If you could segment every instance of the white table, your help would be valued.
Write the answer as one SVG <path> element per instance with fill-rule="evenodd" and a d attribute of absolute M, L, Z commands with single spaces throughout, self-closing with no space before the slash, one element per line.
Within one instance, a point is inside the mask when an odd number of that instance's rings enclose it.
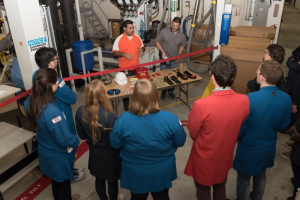
<path fill-rule="evenodd" d="M 22 90 L 19 88 L 6 85 L 0 85 L 0 91 L 5 91 L 5 93 L 0 94 L 0 100 L 6 99 L 5 98 L 15 94 L 16 93 Z"/>
<path fill-rule="evenodd" d="M 7 155 L 8 154 L 19 146 L 22 145 L 32 138 L 33 135 L 32 132 L 30 132 L 21 128 L 12 125 L 4 122 L 0 122 L 0 159 Z"/>
<path fill-rule="evenodd" d="M 26 156 L 22 156 L 20 160 L 14 161 L 16 163 L 4 162 L 6 163 L 0 161 L 0 167 L 6 171 L 0 174 L 0 199 L 4 200 L 1 193 L 2 193 L 18 181 L 37 166 L 38 166 L 38 159 L 34 157 L 34 152 Z M 10 155 L 10 153 L 19 148 L 23 145 L 25 146 L 24 154 L 26 151 L 27 145 L 24 145 L 26 142 L 31 141 L 33 136 L 32 132 L 23 129 L 4 122 L 0 122 L 0 159 L 4 159 L 10 156 L 13 157 L 16 155 Z M 17 170 L 13 169 L 16 164 L 20 166 L 19 161 L 27 160 L 26 164 L 22 164 L 21 170 Z M 27 157 L 30 157 L 28 162 Z M 4 170 L 0 169 L 0 172 Z M 7 179 L 8 174 L 9 178 Z"/>
<path fill-rule="evenodd" d="M 6 85 L 0 85 L 0 103 L 1 103 L 15 96 L 15 92 L 16 93 L 22 90 L 19 88 Z M 14 102 L 2 108 L 0 108 L 0 113 L 4 113 L 18 108 L 17 102 Z M 5 91 L 3 94 L 2 91 Z"/>

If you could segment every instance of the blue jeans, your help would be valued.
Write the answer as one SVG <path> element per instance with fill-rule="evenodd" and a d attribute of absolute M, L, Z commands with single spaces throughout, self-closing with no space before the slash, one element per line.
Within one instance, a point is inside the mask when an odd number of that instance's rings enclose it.
<path fill-rule="evenodd" d="M 171 65 L 169 68 L 167 65 L 163 63 L 160 64 L 160 70 L 165 70 L 169 69 L 178 68 L 178 62 L 171 62 L 170 61 Z M 169 90 L 168 88 L 168 92 L 169 94 L 173 94 L 175 88 L 170 88 Z M 167 90 L 162 90 L 162 93 L 165 94 L 166 94 L 166 92 Z"/>
<path fill-rule="evenodd" d="M 237 185 L 236 190 L 237 196 L 236 200 L 246 200 L 249 198 L 250 190 L 250 182 L 251 176 L 245 174 L 240 172 L 237 172 Z M 266 183 L 266 170 L 264 170 L 261 174 L 254 176 L 253 177 L 253 192 L 251 198 L 251 200 L 262 200 Z"/>

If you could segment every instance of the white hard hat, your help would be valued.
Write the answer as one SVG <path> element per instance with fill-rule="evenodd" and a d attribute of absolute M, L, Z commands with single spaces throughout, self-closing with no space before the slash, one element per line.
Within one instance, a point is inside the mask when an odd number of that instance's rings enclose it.
<path fill-rule="evenodd" d="M 118 84 L 123 85 L 127 83 L 127 78 L 124 72 L 118 72 L 115 77 L 115 80 Z"/>

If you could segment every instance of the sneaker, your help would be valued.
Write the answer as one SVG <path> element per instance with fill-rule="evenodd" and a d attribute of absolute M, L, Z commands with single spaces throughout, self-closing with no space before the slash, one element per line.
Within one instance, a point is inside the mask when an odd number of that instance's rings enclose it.
<path fill-rule="evenodd" d="M 292 147 L 294 143 L 295 142 L 284 142 L 284 146 L 288 148 L 292 149 Z"/>
<path fill-rule="evenodd" d="M 296 198 L 292 197 L 288 197 L 287 200 L 294 200 Z"/>
<path fill-rule="evenodd" d="M 161 93 L 161 99 L 165 99 L 166 97 L 166 93 Z"/>
<path fill-rule="evenodd" d="M 80 194 L 73 194 L 72 196 L 71 194 L 72 200 L 79 200 L 80 196 Z"/>
<path fill-rule="evenodd" d="M 73 172 L 77 172 L 76 173 L 80 172 L 84 172 L 84 168 L 73 168 Z"/>
<path fill-rule="evenodd" d="M 291 179 L 291 182 L 294 186 L 295 184 L 295 178 L 293 176 Z"/>
<path fill-rule="evenodd" d="M 286 159 L 290 159 L 290 153 L 292 152 L 284 152 L 279 154 L 281 155 L 280 156 Z"/>
<path fill-rule="evenodd" d="M 70 182 L 72 183 L 78 182 L 84 179 L 85 177 L 85 173 L 81 171 L 82 172 L 74 173 L 73 171 L 74 177 L 75 179 Z"/>
<path fill-rule="evenodd" d="M 119 195 L 117 200 L 125 200 L 124 196 L 125 195 L 121 194 Z"/>
<path fill-rule="evenodd" d="M 169 94 L 170 98 L 174 100 L 175 99 L 175 95 L 172 93 Z"/>

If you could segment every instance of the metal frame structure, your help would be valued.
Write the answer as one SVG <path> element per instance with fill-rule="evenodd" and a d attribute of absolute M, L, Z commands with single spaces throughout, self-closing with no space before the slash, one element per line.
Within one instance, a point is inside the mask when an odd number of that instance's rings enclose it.
<path fill-rule="evenodd" d="M 84 55 L 90 53 L 94 52 L 98 52 L 99 64 L 99 69 L 95 68 L 92 69 L 95 71 L 104 71 L 103 60 L 102 55 L 102 51 L 101 47 L 97 47 L 99 48 L 94 48 L 94 49 L 81 52 L 81 58 L 82 62 L 83 74 L 87 74 L 87 72 L 90 73 L 88 72 L 90 71 L 86 71 L 85 63 L 84 59 Z M 70 48 L 65 50 L 67 59 L 68 68 L 70 77 L 72 76 L 79 75 L 79 74 L 74 73 L 72 67 L 71 55 L 70 54 L 73 50 Z M 71 85 L 71 89 L 76 93 L 75 81 L 73 80 L 70 81 Z M 85 83 L 85 87 L 87 85 L 87 81 L 88 80 L 84 79 Z M 91 80 L 90 77 L 88 78 L 89 82 Z"/>
<path fill-rule="evenodd" d="M 94 0 L 91 0 L 91 4 L 87 3 L 89 2 L 84 2 L 83 9 L 85 24 L 85 28 L 86 36 L 89 37 L 88 29 L 87 24 L 87 18 L 88 20 L 92 26 L 94 30 L 94 35 L 98 34 L 101 37 L 105 37 L 110 35 L 109 24 L 109 19 L 105 13 L 101 8 L 99 4 Z M 107 20 L 108 28 L 108 30 L 106 30 L 102 23 L 101 19 L 99 18 L 94 10 L 93 3 L 95 3 L 98 7 L 102 13 L 103 13 Z M 100 31 L 96 29 L 97 25 L 102 27 L 108 33 L 103 36 L 101 32 L 97 32 Z M 89 16 L 85 13 L 88 12 L 92 12 L 91 16 L 92 18 L 90 21 L 88 18 Z M 93 24 L 95 20 L 99 22 L 99 24 L 95 25 Z M 90 10 L 85 10 L 88 8 Z M 85 6 L 87 5 L 88 7 Z"/>

